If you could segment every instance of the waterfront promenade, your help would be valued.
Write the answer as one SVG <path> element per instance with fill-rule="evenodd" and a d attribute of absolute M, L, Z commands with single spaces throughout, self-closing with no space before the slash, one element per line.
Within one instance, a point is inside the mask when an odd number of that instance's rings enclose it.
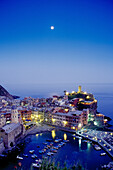
<path fill-rule="evenodd" d="M 113 160 L 113 132 L 101 131 L 94 130 L 88 129 L 81 129 L 80 131 L 76 132 L 76 134 L 83 137 L 84 138 L 92 141 L 99 144 L 108 154 Z"/>
<path fill-rule="evenodd" d="M 37 125 L 36 125 L 29 129 L 25 132 L 25 136 L 34 134 L 39 133 L 46 132 L 50 131 L 54 129 L 54 127 L 43 124 L 44 125 L 39 124 Z"/>

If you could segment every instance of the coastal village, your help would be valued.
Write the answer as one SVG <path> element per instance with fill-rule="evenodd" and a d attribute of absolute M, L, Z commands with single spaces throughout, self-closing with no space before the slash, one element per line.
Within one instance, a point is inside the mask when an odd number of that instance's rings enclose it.
<path fill-rule="evenodd" d="M 73 91 L 71 92 L 64 91 L 64 94 L 61 96 L 54 95 L 54 96 L 47 98 L 38 98 L 26 97 L 23 99 L 11 99 L 5 96 L 0 96 L 0 155 L 2 158 L 4 150 L 11 150 L 27 135 L 33 132 L 34 133 L 50 130 L 55 128 L 71 132 L 79 136 L 97 143 L 112 157 L 113 153 L 113 132 L 109 132 L 106 127 L 108 120 L 105 116 L 97 111 L 97 101 L 91 93 L 81 91 L 82 90 L 80 85 L 77 92 Z"/>

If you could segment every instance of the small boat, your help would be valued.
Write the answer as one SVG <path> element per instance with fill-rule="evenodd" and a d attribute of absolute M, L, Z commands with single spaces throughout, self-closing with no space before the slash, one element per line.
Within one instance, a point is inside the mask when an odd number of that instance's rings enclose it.
<path fill-rule="evenodd" d="M 50 156 L 54 154 L 53 152 L 48 152 L 47 155 Z"/>
<path fill-rule="evenodd" d="M 60 141 L 57 139 L 53 142 L 58 143 Z"/>
<path fill-rule="evenodd" d="M 66 143 L 70 141 L 68 140 L 63 140 L 63 142 L 67 142 Z"/>
<path fill-rule="evenodd" d="M 47 145 L 47 143 L 43 142 L 44 145 Z"/>
<path fill-rule="evenodd" d="M 47 146 L 44 147 L 47 151 L 48 147 Z"/>
<path fill-rule="evenodd" d="M 41 164 L 33 163 L 32 162 L 32 166 L 36 168 L 40 168 L 41 166 Z"/>
<path fill-rule="evenodd" d="M 35 158 L 37 158 L 37 156 L 38 155 L 34 154 L 30 157 Z"/>
<path fill-rule="evenodd" d="M 23 160 L 23 157 L 17 156 L 16 158 L 20 160 Z"/>
<path fill-rule="evenodd" d="M 54 150 L 58 150 L 60 148 L 57 146 L 52 148 L 56 149 Z"/>
<path fill-rule="evenodd" d="M 58 144 L 58 147 L 61 148 L 61 144 Z"/>
<path fill-rule="evenodd" d="M 57 143 L 63 140 L 61 139 L 57 139 L 53 142 Z"/>
<path fill-rule="evenodd" d="M 47 159 L 49 157 L 44 156 L 43 159 Z"/>
<path fill-rule="evenodd" d="M 42 163 L 42 161 L 43 160 L 39 159 L 39 163 Z"/>
<path fill-rule="evenodd" d="M 50 151 L 51 155 L 55 154 L 52 152 L 51 152 Z"/>
<path fill-rule="evenodd" d="M 27 154 L 23 154 L 24 157 L 28 157 L 28 155 Z"/>
<path fill-rule="evenodd" d="M 106 153 L 102 153 L 99 155 L 104 156 L 106 155 Z"/>
<path fill-rule="evenodd" d="M 113 169 L 113 162 L 110 162 L 106 165 L 101 166 L 101 168 L 106 169 L 110 169 L 108 170 Z"/>
<path fill-rule="evenodd" d="M 41 159 L 37 159 L 36 161 L 35 159 L 35 162 L 40 163 L 42 163 L 42 160 Z"/>
<path fill-rule="evenodd" d="M 39 153 L 42 154 L 46 151 L 43 150 L 39 150 Z"/>
<path fill-rule="evenodd" d="M 95 150 L 98 150 L 96 151 L 101 150 L 101 147 L 97 146 L 99 145 L 94 145 Z"/>
<path fill-rule="evenodd" d="M 61 142 L 62 145 L 65 145 L 65 142 Z"/>
<path fill-rule="evenodd" d="M 34 155 L 30 156 L 34 159 L 35 159 L 35 156 Z"/>
<path fill-rule="evenodd" d="M 58 144 L 58 146 L 62 146 L 66 143 L 60 142 L 62 143 Z"/>
<path fill-rule="evenodd" d="M 53 144 L 53 142 L 51 142 L 50 145 L 51 147 Z"/>
<path fill-rule="evenodd" d="M 106 169 L 107 167 L 107 165 L 103 165 L 102 167 L 101 165 L 101 168 Z"/>
<path fill-rule="evenodd" d="M 29 153 L 32 153 L 30 154 L 34 153 L 34 150 L 30 150 Z"/>
<path fill-rule="evenodd" d="M 49 148 L 52 146 L 48 145 L 46 146 Z"/>
<path fill-rule="evenodd" d="M 50 156 L 51 156 L 51 152 L 48 152 L 47 155 Z"/>
<path fill-rule="evenodd" d="M 57 150 L 53 149 L 51 149 L 51 152 L 56 153 L 57 153 Z"/>

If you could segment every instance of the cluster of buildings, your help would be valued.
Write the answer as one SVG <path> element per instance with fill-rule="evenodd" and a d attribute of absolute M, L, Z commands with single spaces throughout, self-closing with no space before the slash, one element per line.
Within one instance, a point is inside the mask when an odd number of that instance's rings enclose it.
<path fill-rule="evenodd" d="M 55 96 L 48 98 L 37 98 L 35 99 L 31 97 L 26 97 L 22 100 L 18 99 L 10 100 L 3 96 L 0 97 L 0 149 L 3 148 L 9 148 L 15 145 L 17 141 L 21 138 L 22 134 L 23 136 L 26 130 L 32 127 L 34 124 L 45 123 L 49 125 L 53 125 L 55 126 L 62 127 L 75 130 L 80 130 L 83 126 L 89 124 L 87 123 L 92 123 L 97 126 L 103 126 L 104 124 L 104 115 L 97 113 L 97 101 L 91 93 L 84 92 L 81 90 L 81 86 L 79 86 L 77 92 L 73 91 L 70 93 L 66 91 L 64 91 L 64 95 L 62 96 Z"/>

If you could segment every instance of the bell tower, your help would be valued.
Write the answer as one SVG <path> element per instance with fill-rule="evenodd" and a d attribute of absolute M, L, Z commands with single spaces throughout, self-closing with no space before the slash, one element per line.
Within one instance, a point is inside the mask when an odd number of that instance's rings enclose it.
<path fill-rule="evenodd" d="M 81 93 L 81 86 L 79 84 L 78 89 L 78 93 Z"/>
<path fill-rule="evenodd" d="M 16 107 L 14 106 L 12 106 L 11 117 L 11 123 L 18 123 L 18 111 Z"/>

